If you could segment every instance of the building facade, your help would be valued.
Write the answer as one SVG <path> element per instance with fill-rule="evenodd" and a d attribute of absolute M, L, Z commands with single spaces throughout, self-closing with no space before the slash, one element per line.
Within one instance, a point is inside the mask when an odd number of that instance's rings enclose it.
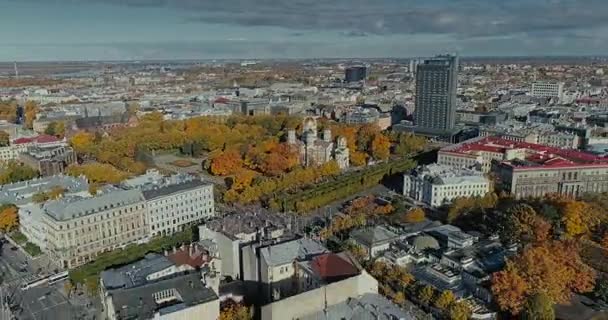
<path fill-rule="evenodd" d="M 92 198 L 66 198 L 45 203 L 42 207 L 41 221 L 45 236 L 46 247 L 53 258 L 66 268 L 73 268 L 91 261 L 100 253 L 123 247 L 128 244 L 146 240 L 147 230 L 145 223 L 146 208 L 143 194 L 138 190 L 114 190 Z"/>
<path fill-rule="evenodd" d="M 537 82 L 532 83 L 531 90 L 531 95 L 535 97 L 550 98 L 556 98 L 561 99 L 563 94 L 563 89 L 564 85 L 563 83 L 553 82 L 535 81 Z"/>
<path fill-rule="evenodd" d="M 61 145 L 57 146 L 44 146 L 28 147 L 26 152 L 20 154 L 19 159 L 21 162 L 35 170 L 39 171 L 41 176 L 50 176 L 64 173 L 66 168 L 70 165 L 76 163 L 76 154 L 71 147 Z"/>
<path fill-rule="evenodd" d="M 481 197 L 490 191 L 490 181 L 483 176 L 482 172 L 474 170 L 443 165 L 431 164 L 433 165 L 424 166 L 414 170 L 410 173 L 404 175 L 404 186 L 403 194 L 414 199 L 435 207 L 450 203 L 453 199 L 461 197 Z"/>
<path fill-rule="evenodd" d="M 453 129 L 455 125 L 456 109 L 456 99 L 458 68 L 458 58 L 454 56 L 438 56 L 434 58 L 426 60 L 417 66 L 416 81 L 416 95 L 415 102 L 414 123 L 418 128 L 445 131 L 449 131 Z"/>
<path fill-rule="evenodd" d="M 174 183 L 168 183 L 143 190 L 143 195 L 146 201 L 146 207 L 147 211 L 146 222 L 148 229 L 148 233 L 153 236 L 168 235 L 184 230 L 186 226 L 203 221 L 205 219 L 214 216 L 214 208 L 213 185 L 191 177 L 181 177 Z"/>

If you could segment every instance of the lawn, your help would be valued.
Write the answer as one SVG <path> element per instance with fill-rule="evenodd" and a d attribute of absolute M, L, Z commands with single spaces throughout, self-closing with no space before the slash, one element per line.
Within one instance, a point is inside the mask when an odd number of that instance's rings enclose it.
<path fill-rule="evenodd" d="M 41 254 L 42 254 L 42 252 L 40 248 L 36 245 L 30 242 L 27 242 L 23 248 L 23 249 L 33 257 L 35 257 Z"/>
<path fill-rule="evenodd" d="M 9 234 L 10 238 L 18 244 L 21 245 L 25 244 L 28 240 L 26 236 L 22 234 L 19 230 L 15 230 Z"/>

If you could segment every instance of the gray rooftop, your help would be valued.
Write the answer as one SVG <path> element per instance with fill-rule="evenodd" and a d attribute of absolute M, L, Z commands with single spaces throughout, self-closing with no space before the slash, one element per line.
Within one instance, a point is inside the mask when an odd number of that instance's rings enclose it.
<path fill-rule="evenodd" d="M 353 320 L 404 320 L 417 319 L 412 315 L 382 296 L 378 294 L 367 293 L 356 298 L 349 298 L 348 300 L 338 304 L 327 307 L 329 308 L 298 318 L 301 320 L 332 320 L 336 319 Z"/>
<path fill-rule="evenodd" d="M 156 313 L 162 314 L 168 314 L 198 305 L 213 301 L 218 299 L 217 294 L 211 289 L 204 286 L 199 273 L 191 273 L 128 289 L 123 289 L 115 290 L 110 292 L 116 313 L 116 319 L 152 319 Z M 157 293 L 169 290 L 174 290 L 176 299 L 161 302 L 157 302 L 154 296 Z"/>
<path fill-rule="evenodd" d="M 302 238 L 300 239 L 294 240 L 275 245 L 268 246 L 261 249 L 261 253 L 268 265 L 273 266 L 277 266 L 282 265 L 296 261 L 308 260 L 318 255 L 329 252 L 320 242 L 307 238 Z"/>
<path fill-rule="evenodd" d="M 376 226 L 374 227 L 369 227 L 356 230 L 350 233 L 350 237 L 360 243 L 368 246 L 372 246 L 381 245 L 398 239 L 398 235 L 393 232 L 382 226 Z"/>
<path fill-rule="evenodd" d="M 0 203 L 10 203 L 18 205 L 24 205 L 30 203 L 34 194 L 50 191 L 54 187 L 60 187 L 66 190 L 66 193 L 74 193 L 88 191 L 88 180 L 84 177 L 74 177 L 63 175 L 57 175 L 53 176 L 45 177 L 0 186 Z"/>
<path fill-rule="evenodd" d="M 101 278 L 106 289 L 108 290 L 121 288 L 125 289 L 143 285 L 147 282 L 146 277 L 152 274 L 170 267 L 174 265 L 166 256 L 158 254 L 147 254 L 143 259 L 119 268 L 106 270 L 101 273 Z"/>
<path fill-rule="evenodd" d="M 104 211 L 112 208 L 116 208 L 144 201 L 145 200 L 140 190 L 116 190 L 98 196 L 89 198 L 77 197 L 64 198 L 57 200 L 47 202 L 44 206 L 45 212 L 54 219 L 60 221 L 64 221 Z"/>
<path fill-rule="evenodd" d="M 196 189 L 202 186 L 207 186 L 212 185 L 197 179 L 196 180 L 186 181 L 176 184 L 171 184 L 158 187 L 146 190 L 143 191 L 143 195 L 146 200 L 149 200 L 182 192 L 184 191 Z"/>

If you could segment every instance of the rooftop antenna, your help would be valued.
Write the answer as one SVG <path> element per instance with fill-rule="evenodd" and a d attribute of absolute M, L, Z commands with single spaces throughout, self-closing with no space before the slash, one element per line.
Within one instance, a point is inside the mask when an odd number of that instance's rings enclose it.
<path fill-rule="evenodd" d="M 15 77 L 18 81 L 19 77 L 17 62 L 15 60 L 14 65 L 14 67 Z"/>

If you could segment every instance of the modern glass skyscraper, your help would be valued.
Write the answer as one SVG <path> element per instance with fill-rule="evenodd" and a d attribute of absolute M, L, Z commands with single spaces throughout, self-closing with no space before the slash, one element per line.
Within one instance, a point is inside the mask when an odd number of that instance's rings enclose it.
<path fill-rule="evenodd" d="M 455 123 L 457 81 L 459 61 L 457 56 L 444 55 L 425 60 L 417 66 L 416 81 L 416 93 L 414 119 L 416 127 L 423 129 L 428 129 L 436 131 L 449 131 L 454 129 Z"/>

